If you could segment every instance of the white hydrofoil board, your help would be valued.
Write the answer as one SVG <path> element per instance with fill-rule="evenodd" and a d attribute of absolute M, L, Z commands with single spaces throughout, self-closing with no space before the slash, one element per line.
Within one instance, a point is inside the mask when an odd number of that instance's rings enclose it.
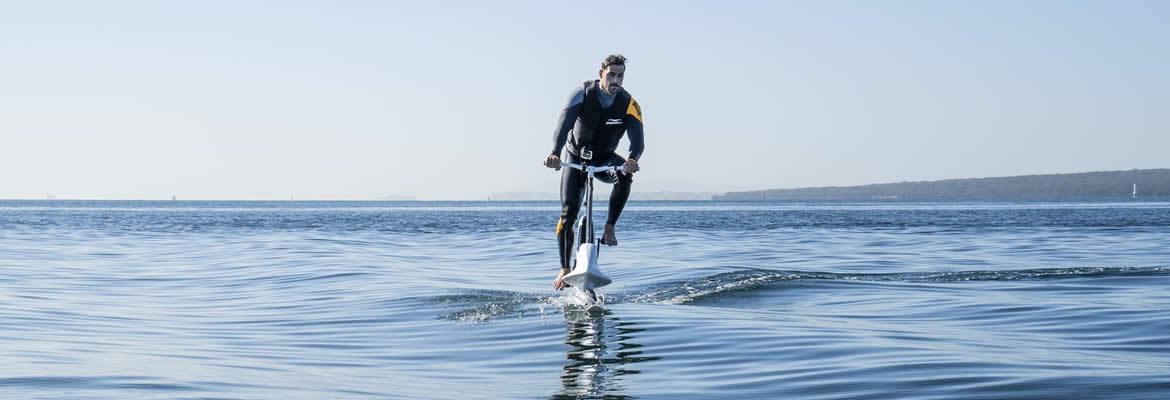
<path fill-rule="evenodd" d="M 568 274 L 564 276 L 563 281 L 572 286 L 585 290 L 590 290 L 608 285 L 613 281 L 603 273 L 600 269 L 597 262 L 599 249 L 595 243 L 586 243 L 579 246 L 576 258 L 576 264 L 573 270 Z"/>

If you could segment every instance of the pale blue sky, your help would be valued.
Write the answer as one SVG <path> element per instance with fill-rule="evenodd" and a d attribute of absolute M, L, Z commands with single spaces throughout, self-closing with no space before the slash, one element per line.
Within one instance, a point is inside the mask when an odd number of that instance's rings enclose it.
<path fill-rule="evenodd" d="M 625 85 L 645 111 L 646 150 L 634 190 L 717 191 L 1121 169 L 1170 167 L 1170 12 L 1170 3 L 1125 1 L 614 2 L 610 3 L 496 2 L 46 2 L 0 2 L 0 198 L 165 199 L 371 199 L 395 193 L 423 199 L 481 199 L 496 191 L 557 191 L 558 175 L 542 167 L 558 112 L 574 86 L 593 77 L 604 55 L 619 51 L 630 58 Z"/>

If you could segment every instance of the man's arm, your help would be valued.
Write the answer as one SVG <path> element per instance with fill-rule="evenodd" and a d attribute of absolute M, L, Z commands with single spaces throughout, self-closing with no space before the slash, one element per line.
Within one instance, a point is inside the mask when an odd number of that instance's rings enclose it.
<path fill-rule="evenodd" d="M 644 147 L 644 141 L 642 115 L 640 106 L 632 97 L 626 113 L 626 132 L 629 139 L 629 159 L 640 160 Z"/>
<path fill-rule="evenodd" d="M 584 100 L 584 89 L 579 86 L 571 95 L 560 115 L 558 120 L 557 127 L 554 131 L 554 147 L 550 155 L 559 157 L 561 150 L 567 141 L 569 132 L 572 130 L 576 121 L 579 116 Z"/>

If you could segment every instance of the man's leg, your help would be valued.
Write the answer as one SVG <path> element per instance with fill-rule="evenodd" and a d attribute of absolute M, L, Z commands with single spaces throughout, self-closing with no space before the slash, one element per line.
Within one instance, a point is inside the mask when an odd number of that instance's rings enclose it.
<path fill-rule="evenodd" d="M 603 238 L 605 244 L 615 247 L 618 243 L 614 229 L 617 221 L 630 195 L 632 183 L 632 175 L 618 172 L 616 181 L 610 196 L 606 224 L 604 229 Z M 624 164 L 624 158 L 620 161 Z"/>
<path fill-rule="evenodd" d="M 569 168 L 563 168 L 562 172 L 561 193 L 562 211 L 557 223 L 556 230 L 561 269 L 559 275 L 554 279 L 553 286 L 555 290 L 560 290 L 567 286 L 562 281 L 563 276 L 569 272 L 571 258 L 575 249 L 573 225 L 577 218 L 583 196 L 583 189 L 585 174 L 581 171 Z"/>

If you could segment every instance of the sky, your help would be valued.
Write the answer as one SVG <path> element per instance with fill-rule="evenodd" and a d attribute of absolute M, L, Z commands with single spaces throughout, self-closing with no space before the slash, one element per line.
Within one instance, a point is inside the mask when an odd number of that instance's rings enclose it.
<path fill-rule="evenodd" d="M 558 192 L 559 174 L 541 165 L 552 148 L 554 124 L 572 89 L 597 75 L 598 64 L 611 52 L 629 57 L 624 85 L 644 111 L 646 148 L 633 191 L 724 191 L 1170 167 L 1170 1 L 784 1 L 464 2 L 320 1 L 78 2 L 0 0 L 0 198 L 323 200 L 357 200 L 409 196 L 420 200 L 483 199 L 500 192 Z"/>

